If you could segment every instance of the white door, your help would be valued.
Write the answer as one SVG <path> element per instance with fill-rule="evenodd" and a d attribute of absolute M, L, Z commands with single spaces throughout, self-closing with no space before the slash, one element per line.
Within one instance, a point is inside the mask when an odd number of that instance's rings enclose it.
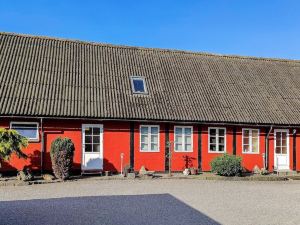
<path fill-rule="evenodd" d="M 82 127 L 82 162 L 81 166 L 82 170 L 102 170 L 103 168 L 103 125 L 95 124 L 83 124 Z"/>
<path fill-rule="evenodd" d="M 275 169 L 280 170 L 288 170 L 289 168 L 289 131 L 287 130 L 279 129 L 275 129 L 274 132 L 274 157 L 274 163 Z"/>

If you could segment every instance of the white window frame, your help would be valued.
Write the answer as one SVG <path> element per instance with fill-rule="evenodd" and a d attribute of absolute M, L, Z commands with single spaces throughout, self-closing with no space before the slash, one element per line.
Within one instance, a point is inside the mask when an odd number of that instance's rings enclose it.
<path fill-rule="evenodd" d="M 140 125 L 140 133 L 139 148 L 140 152 L 144 152 L 142 153 L 148 152 L 146 153 L 160 152 L 160 126 L 158 125 Z M 157 150 L 151 150 L 151 128 L 154 128 L 152 127 L 158 128 L 158 141 L 157 146 L 158 144 Z M 147 127 L 148 129 L 148 150 L 142 150 L 141 145 L 142 147 L 142 134 L 141 130 L 143 127 Z M 150 129 L 150 133 L 149 131 Z"/>
<path fill-rule="evenodd" d="M 193 126 L 174 126 L 174 152 L 182 153 L 193 152 Z M 176 128 L 182 128 L 184 130 L 186 128 L 190 128 L 191 130 L 191 150 L 187 151 L 183 150 L 179 151 L 181 150 L 176 150 L 176 141 L 175 143 L 176 138 L 176 134 L 175 132 Z M 183 133 L 182 140 L 182 146 L 184 150 L 185 148 L 185 133 Z"/>
<path fill-rule="evenodd" d="M 254 128 L 243 128 L 242 131 L 242 153 L 245 154 L 259 154 L 260 152 L 260 129 Z M 258 152 L 253 152 L 252 145 L 252 141 L 253 137 L 252 136 L 252 132 L 253 130 L 257 130 L 258 132 Z M 244 131 L 247 130 L 249 131 L 249 150 L 250 150 L 249 152 L 245 152 L 244 149 Z"/>
<path fill-rule="evenodd" d="M 226 145 L 227 131 L 225 127 L 209 127 L 208 130 L 208 153 L 226 153 Z M 210 151 L 210 144 L 211 146 L 210 139 L 210 130 L 213 130 L 211 129 L 215 129 L 217 130 L 216 135 L 216 151 Z M 224 131 L 224 151 L 219 151 L 219 129 L 223 129 Z"/>
<path fill-rule="evenodd" d="M 133 94 L 139 94 L 146 95 L 148 94 L 146 82 L 145 78 L 141 76 L 131 76 L 130 78 L 131 82 L 131 86 Z M 143 82 L 144 88 L 144 92 L 135 91 L 134 84 L 134 82 L 132 81 L 136 80 L 135 79 L 144 81 Z"/>
<path fill-rule="evenodd" d="M 15 124 L 32 124 L 36 125 L 37 129 L 36 137 L 34 138 L 28 138 L 28 141 L 33 142 L 39 142 L 39 123 L 37 122 L 25 122 L 11 121 L 10 124 L 10 129 L 14 129 L 13 126 Z"/>

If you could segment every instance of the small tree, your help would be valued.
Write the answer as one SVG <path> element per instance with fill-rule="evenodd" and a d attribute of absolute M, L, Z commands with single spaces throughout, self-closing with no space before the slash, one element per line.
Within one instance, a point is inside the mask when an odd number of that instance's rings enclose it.
<path fill-rule="evenodd" d="M 52 168 L 55 176 L 60 179 L 65 180 L 69 178 L 70 177 L 70 173 L 73 163 L 74 150 L 75 150 L 73 142 L 68 138 L 62 138 L 60 137 L 58 138 L 52 142 L 51 146 L 50 157 L 51 155 Z"/>
<path fill-rule="evenodd" d="M 217 157 L 210 163 L 212 171 L 213 172 L 219 174 L 217 175 L 226 176 L 232 176 L 241 175 L 241 174 L 243 170 L 241 163 L 242 160 L 241 157 L 238 157 L 233 155 L 229 155 L 225 153 L 221 156 Z"/>
<path fill-rule="evenodd" d="M 27 158 L 26 154 L 22 152 L 22 148 L 24 148 L 28 146 L 28 139 L 25 137 L 21 135 L 15 130 L 10 129 L 0 128 L 0 161 L 3 160 L 9 160 L 12 154 L 16 154 L 19 158 Z"/>

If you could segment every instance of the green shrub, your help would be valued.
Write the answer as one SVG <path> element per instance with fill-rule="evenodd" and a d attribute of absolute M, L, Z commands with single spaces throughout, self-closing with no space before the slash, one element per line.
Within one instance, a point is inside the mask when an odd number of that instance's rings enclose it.
<path fill-rule="evenodd" d="M 0 128 L 0 161 L 3 160 L 9 160 L 12 154 L 16 154 L 19 158 L 27 158 L 26 154 L 22 152 L 22 148 L 23 148 L 27 147 L 28 143 L 28 139 L 25 137 L 21 135 L 15 130 L 10 129 Z"/>
<path fill-rule="evenodd" d="M 75 150 L 73 142 L 68 138 L 62 138 L 60 137 L 58 138 L 52 142 L 51 147 L 50 155 L 51 157 L 52 167 L 54 175 L 58 178 L 64 180 L 68 179 L 70 177 L 70 173 L 73 163 L 74 150 Z"/>
<path fill-rule="evenodd" d="M 224 154 L 221 156 L 217 157 L 210 163 L 212 171 L 213 172 L 219 174 L 217 175 L 226 176 L 232 176 L 241 175 L 243 169 L 241 165 L 241 161 L 242 161 L 241 157 L 234 156 L 232 155 Z"/>

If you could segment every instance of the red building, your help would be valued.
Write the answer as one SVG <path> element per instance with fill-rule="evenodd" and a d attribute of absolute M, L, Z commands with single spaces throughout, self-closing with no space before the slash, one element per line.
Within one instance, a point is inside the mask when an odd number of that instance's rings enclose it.
<path fill-rule="evenodd" d="M 30 157 L 26 160 L 14 157 L 8 162 L 2 163 L 1 171 L 12 171 L 27 166 L 37 170 L 51 170 L 50 147 L 53 140 L 59 136 L 71 138 L 75 145 L 74 169 L 83 170 L 100 170 L 121 171 L 121 156 L 123 156 L 123 166 L 128 164 L 137 171 L 144 165 L 147 169 L 164 172 L 169 168 L 168 155 L 172 153 L 171 169 L 178 172 L 188 167 L 196 167 L 209 172 L 211 160 L 220 154 L 227 153 L 241 156 L 244 167 L 251 172 L 255 166 L 272 170 L 300 170 L 300 139 L 299 135 L 300 115 L 300 61 L 290 60 L 218 55 L 181 51 L 120 46 L 6 33 L 0 33 L 0 127 L 16 129 L 30 140 L 29 146 L 24 150 Z"/>

